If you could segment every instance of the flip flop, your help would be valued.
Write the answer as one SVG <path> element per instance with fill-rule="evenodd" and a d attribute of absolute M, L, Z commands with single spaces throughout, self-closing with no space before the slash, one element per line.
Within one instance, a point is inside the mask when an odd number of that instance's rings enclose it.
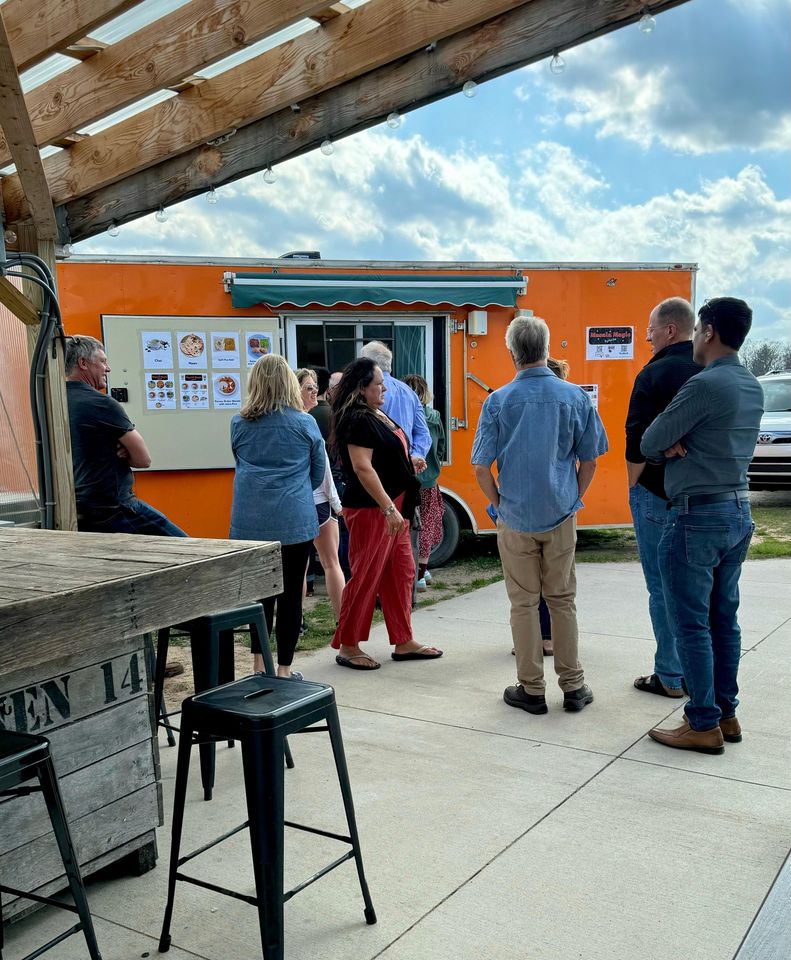
<path fill-rule="evenodd" d="M 340 655 L 336 656 L 335 660 L 338 665 L 355 670 L 365 670 L 367 671 L 379 669 L 382 665 L 365 654 L 361 654 L 350 657 L 344 657 Z M 374 666 L 366 666 L 353 662 L 357 660 L 367 660 Z"/>
<path fill-rule="evenodd" d="M 656 675 L 642 676 L 635 679 L 634 683 L 634 687 L 643 692 L 647 692 L 673 699 L 679 699 L 685 697 L 685 692 L 681 689 L 674 691 L 670 688 L 666 687 Z"/>
<path fill-rule="evenodd" d="M 443 651 L 440 650 L 434 653 L 421 653 L 421 651 L 430 649 L 426 647 L 421 647 L 417 650 L 408 652 L 403 654 L 391 653 L 391 659 L 398 661 L 421 660 L 437 659 L 443 655 Z"/>

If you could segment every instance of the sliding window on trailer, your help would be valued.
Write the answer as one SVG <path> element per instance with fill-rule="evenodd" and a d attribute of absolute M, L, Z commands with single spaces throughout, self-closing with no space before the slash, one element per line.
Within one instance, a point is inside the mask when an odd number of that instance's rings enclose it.
<path fill-rule="evenodd" d="M 303 312 L 299 314 L 284 314 L 286 357 L 293 368 L 323 366 L 332 373 L 340 370 L 359 355 L 362 347 L 372 340 L 382 341 L 393 353 L 392 375 L 400 379 L 409 374 L 419 374 L 426 379 L 434 395 L 433 406 L 441 415 L 448 440 L 448 462 L 450 458 L 448 347 L 448 315 L 369 313 L 336 314 Z"/>

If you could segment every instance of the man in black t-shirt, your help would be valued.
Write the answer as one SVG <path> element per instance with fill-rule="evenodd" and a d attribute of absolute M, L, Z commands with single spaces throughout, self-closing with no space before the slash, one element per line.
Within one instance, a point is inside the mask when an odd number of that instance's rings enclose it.
<path fill-rule="evenodd" d="M 647 462 L 640 449 L 643 434 L 660 413 L 664 411 L 684 383 L 702 369 L 692 358 L 692 339 L 695 316 L 690 304 L 684 299 L 676 297 L 661 301 L 649 315 L 647 335 L 652 347 L 653 357 L 637 376 L 631 396 L 626 423 L 626 453 L 630 504 L 640 559 L 649 595 L 649 611 L 657 646 L 653 673 L 635 679 L 634 685 L 638 690 L 678 699 L 684 696 L 682 669 L 672 628 L 667 614 L 659 566 L 658 549 L 667 516 L 667 499 L 664 488 L 664 466 Z"/>
<path fill-rule="evenodd" d="M 110 368 L 101 342 L 87 335 L 67 338 L 65 364 L 73 466 L 79 530 L 89 532 L 110 532 L 187 537 L 186 533 L 151 506 L 134 496 L 132 468 L 148 468 L 152 462 L 145 443 L 120 403 L 105 393 Z"/>

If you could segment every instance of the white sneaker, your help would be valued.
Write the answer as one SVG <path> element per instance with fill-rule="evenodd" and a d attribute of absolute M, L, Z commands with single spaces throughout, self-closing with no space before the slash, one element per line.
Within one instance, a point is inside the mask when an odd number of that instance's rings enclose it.
<path fill-rule="evenodd" d="M 432 581 L 432 576 L 430 572 L 431 571 L 426 570 L 423 578 L 426 584 L 430 584 Z"/>
<path fill-rule="evenodd" d="M 425 579 L 422 578 L 417 581 L 416 588 L 417 592 L 427 592 L 427 584 Z"/>

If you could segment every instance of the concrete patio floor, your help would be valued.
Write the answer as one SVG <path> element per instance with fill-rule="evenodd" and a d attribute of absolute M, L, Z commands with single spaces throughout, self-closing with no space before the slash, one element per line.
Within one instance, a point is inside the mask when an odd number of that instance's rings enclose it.
<path fill-rule="evenodd" d="M 732 960 L 791 847 L 791 742 L 788 707 L 791 670 L 791 559 L 747 563 L 742 578 L 743 659 L 740 677 L 744 741 L 717 757 L 671 751 L 646 738 L 648 728 L 681 715 L 678 703 L 634 691 L 631 679 L 652 669 L 653 643 L 641 570 L 635 563 L 578 565 L 581 659 L 597 700 L 580 714 L 565 714 L 553 673 L 548 684 L 549 715 L 536 717 L 508 707 L 500 697 L 514 675 L 505 591 L 501 583 L 420 611 L 413 618 L 417 638 L 444 647 L 446 657 L 430 663 L 390 662 L 383 626 L 375 629 L 369 649 L 384 662 L 374 674 L 339 669 L 327 650 L 301 657 L 298 665 L 309 678 L 336 686 L 368 878 L 380 922 L 366 927 L 353 864 L 346 864 L 286 904 L 286 958 L 297 960 Z M 165 895 L 170 811 L 176 754 L 161 743 L 166 826 L 159 831 L 160 864 L 144 877 L 90 882 L 88 892 L 104 960 L 155 957 Z M 249 960 L 262 956 L 254 907 L 179 883 L 169 957 L 174 959 Z M 291 739 L 297 767 L 286 774 L 288 818 L 343 833 L 343 815 L 328 742 L 322 735 Z M 196 768 L 190 781 L 184 851 L 246 819 L 239 751 L 219 747 L 214 800 L 203 803 Z M 254 886 L 245 832 L 190 864 L 191 873 L 251 894 Z M 286 831 L 286 883 L 300 882 L 343 851 L 328 839 Z M 17 960 L 64 926 L 64 914 L 47 909 L 6 929 L 6 958 Z M 51 953 L 60 960 L 86 957 L 83 940 L 74 936 Z M 770 945 L 762 960 L 791 956 L 789 940 Z"/>

